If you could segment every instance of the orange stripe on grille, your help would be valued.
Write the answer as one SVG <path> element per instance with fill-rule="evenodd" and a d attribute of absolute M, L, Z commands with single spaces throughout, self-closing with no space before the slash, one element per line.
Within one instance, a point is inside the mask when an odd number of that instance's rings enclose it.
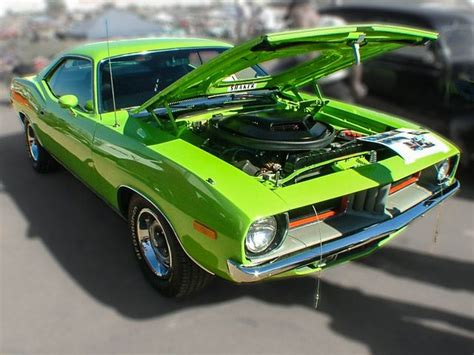
<path fill-rule="evenodd" d="M 420 173 L 414 175 L 408 179 L 402 182 L 392 186 L 389 191 L 390 194 L 392 194 L 414 183 L 418 181 L 419 179 Z"/>
<path fill-rule="evenodd" d="M 323 213 L 313 216 L 303 218 L 292 221 L 289 223 L 289 227 L 292 228 L 307 224 L 321 220 L 331 217 L 337 214 L 337 210 L 330 210 Z"/>

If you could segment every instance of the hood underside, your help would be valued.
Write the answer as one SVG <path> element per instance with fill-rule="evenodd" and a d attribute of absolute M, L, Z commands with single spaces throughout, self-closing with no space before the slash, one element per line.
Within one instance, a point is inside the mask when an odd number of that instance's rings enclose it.
<path fill-rule="evenodd" d="M 198 96 L 215 95 L 236 91 L 247 91 L 265 88 L 283 91 L 297 88 L 366 59 L 407 45 L 421 45 L 438 37 L 436 33 L 417 29 L 395 26 L 375 25 L 354 25 L 338 27 L 300 30 L 264 35 L 232 48 L 219 55 L 203 65 L 184 76 L 154 96 L 133 112 L 139 112 L 146 110 L 151 111 L 166 104 Z M 309 60 L 274 75 L 267 75 L 250 79 L 240 80 L 228 80 L 232 75 L 252 66 L 276 59 L 294 57 L 313 53 Z"/>

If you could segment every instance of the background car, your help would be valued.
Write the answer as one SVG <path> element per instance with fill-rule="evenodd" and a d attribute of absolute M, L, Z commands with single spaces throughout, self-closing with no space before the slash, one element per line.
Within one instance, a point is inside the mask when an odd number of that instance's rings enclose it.
<path fill-rule="evenodd" d="M 467 166 L 473 158 L 472 138 L 474 131 L 474 10 L 458 9 L 444 6 L 364 5 L 345 5 L 323 8 L 320 13 L 342 17 L 350 23 L 364 23 L 376 22 L 397 24 L 433 30 L 440 33 L 440 39 L 423 47 L 405 47 L 364 63 L 364 81 L 372 94 L 378 95 L 420 113 L 420 122 L 450 137 L 464 150 L 463 163 Z"/>

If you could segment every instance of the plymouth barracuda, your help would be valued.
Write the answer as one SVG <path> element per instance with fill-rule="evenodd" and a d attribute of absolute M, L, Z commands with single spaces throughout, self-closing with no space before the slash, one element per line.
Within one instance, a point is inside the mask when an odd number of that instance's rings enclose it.
<path fill-rule="evenodd" d="M 163 295 L 174 297 L 186 296 L 202 288 L 213 275 L 239 283 L 304 275 L 369 254 L 398 234 L 413 220 L 422 215 L 456 192 L 460 186 L 454 176 L 459 159 L 459 150 L 442 137 L 412 122 L 324 97 L 317 84 L 318 79 L 371 57 L 408 45 L 423 45 L 437 39 L 436 33 L 410 28 L 382 25 L 354 25 L 340 27 L 302 30 L 265 35 L 234 47 L 219 41 L 200 39 L 147 39 L 112 41 L 83 45 L 62 54 L 37 75 L 14 79 L 11 88 L 11 101 L 24 127 L 27 151 L 34 169 L 42 173 L 53 171 L 58 162 L 70 171 L 128 221 L 133 250 L 146 277 Z M 269 76 L 263 68 L 263 63 L 292 56 L 307 56 L 305 62 Z M 310 85 L 312 92 L 299 90 Z"/>

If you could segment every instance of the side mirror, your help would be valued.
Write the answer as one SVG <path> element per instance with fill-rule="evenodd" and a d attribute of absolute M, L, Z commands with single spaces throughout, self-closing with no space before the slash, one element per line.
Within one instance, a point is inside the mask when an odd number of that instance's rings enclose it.
<path fill-rule="evenodd" d="M 78 104 L 78 98 L 74 95 L 64 95 L 59 98 L 59 103 L 61 107 L 66 108 L 73 108 L 77 106 Z"/>

